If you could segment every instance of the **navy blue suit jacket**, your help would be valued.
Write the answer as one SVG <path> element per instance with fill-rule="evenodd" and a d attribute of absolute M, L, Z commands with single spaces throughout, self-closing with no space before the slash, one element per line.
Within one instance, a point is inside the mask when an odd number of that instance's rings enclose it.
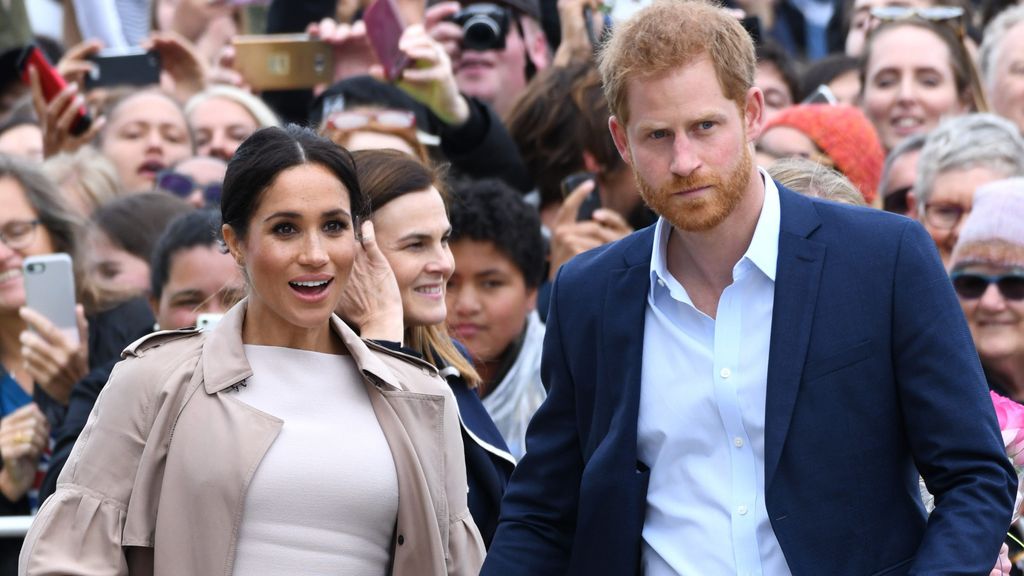
<path fill-rule="evenodd" d="M 1017 479 L 1006 458 L 980 365 L 956 297 L 930 239 L 919 225 L 903 217 L 810 199 L 780 188 L 781 226 L 768 368 L 765 431 L 766 508 L 779 542 L 793 574 L 988 574 L 1010 521 Z M 649 470 L 636 454 L 645 311 L 654 228 L 650 227 L 613 244 L 585 254 L 563 266 L 553 287 L 541 373 L 551 393 L 534 418 L 527 434 L 527 453 L 514 473 L 502 504 L 501 518 L 482 575 L 638 575 Z M 927 518 L 918 493 L 918 469 L 936 498 L 937 509 Z"/>

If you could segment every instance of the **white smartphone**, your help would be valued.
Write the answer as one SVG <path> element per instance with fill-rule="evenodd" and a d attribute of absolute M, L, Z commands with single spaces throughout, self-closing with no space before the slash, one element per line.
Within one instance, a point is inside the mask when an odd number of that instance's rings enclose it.
<path fill-rule="evenodd" d="M 27 257 L 23 263 L 23 274 L 27 307 L 41 314 L 49 320 L 75 344 L 79 343 L 76 311 L 74 271 L 71 257 L 63 252 L 45 255 Z"/>

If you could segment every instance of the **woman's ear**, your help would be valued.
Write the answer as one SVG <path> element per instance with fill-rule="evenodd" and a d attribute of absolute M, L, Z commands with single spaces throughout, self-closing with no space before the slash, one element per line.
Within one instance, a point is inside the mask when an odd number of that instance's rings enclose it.
<path fill-rule="evenodd" d="M 242 252 L 241 241 L 232 226 L 228 224 L 223 224 L 221 231 L 224 242 L 230 254 L 235 261 L 237 265 L 244 268 L 245 265 L 244 256 Z"/>

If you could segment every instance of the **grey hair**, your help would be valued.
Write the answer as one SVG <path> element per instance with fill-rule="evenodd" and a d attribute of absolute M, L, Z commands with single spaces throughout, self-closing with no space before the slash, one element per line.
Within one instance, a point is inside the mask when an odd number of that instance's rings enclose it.
<path fill-rule="evenodd" d="M 927 139 L 927 134 L 923 133 L 919 134 L 915 134 L 903 140 L 889 152 L 885 159 L 879 183 L 878 191 L 884 198 L 893 167 L 898 160 L 905 155 L 922 149 Z"/>
<path fill-rule="evenodd" d="M 794 157 L 777 160 L 768 170 L 770 176 L 785 187 L 804 195 L 850 205 L 865 206 L 866 203 L 860 191 L 844 175 L 833 169 L 812 160 L 800 157 Z"/>
<path fill-rule="evenodd" d="M 1003 11 L 985 27 L 982 44 L 979 49 L 979 61 L 983 80 L 987 89 L 991 90 L 992 85 L 996 78 L 996 65 L 1005 39 L 1010 29 L 1024 21 L 1024 5 L 1016 5 Z"/>
<path fill-rule="evenodd" d="M 1024 175 L 1024 141 L 1017 126 L 1009 120 L 990 113 L 974 113 L 946 119 L 928 135 L 918 163 L 917 177 L 914 186 L 918 210 L 922 217 L 937 177 L 944 172 L 977 168 L 987 168 L 1004 178 Z"/>

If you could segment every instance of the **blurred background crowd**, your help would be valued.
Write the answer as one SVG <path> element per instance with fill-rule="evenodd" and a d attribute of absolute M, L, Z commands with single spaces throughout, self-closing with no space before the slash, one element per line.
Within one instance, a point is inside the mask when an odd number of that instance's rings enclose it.
<path fill-rule="evenodd" d="M 309 126 L 351 151 L 387 149 L 395 152 L 356 156 L 363 191 L 372 199 L 377 239 L 394 272 L 405 307 L 406 342 L 439 364 L 471 364 L 469 390 L 483 401 L 479 435 L 511 466 L 522 453 L 525 426 L 545 395 L 538 373 L 548 287 L 562 264 L 583 251 L 614 241 L 654 222 L 608 132 L 608 108 L 593 57 L 605 34 L 645 2 L 636 0 L 392 1 L 393 21 L 369 16 L 369 0 L 0 0 L 0 515 L 29 515 L 55 487 L 56 478 L 123 347 L 155 329 L 177 329 L 213 321 L 245 295 L 245 279 L 216 239 L 222 179 L 236 147 L 258 128 L 295 123 Z M 777 181 L 802 193 L 915 218 L 927 229 L 951 275 L 992 389 L 1024 402 L 1024 86 L 1024 7 L 1011 0 L 730 0 L 727 4 L 755 38 L 758 54 L 756 85 L 764 91 L 768 118 L 756 144 L 757 160 Z M 78 342 L 26 305 L 22 265 L 25 257 L 63 252 L 73 256 L 79 311 Z M 486 541 L 493 530 L 505 469 L 495 497 L 472 508 Z M 440 308 L 418 310 L 413 292 L 427 285 L 439 286 L 445 297 Z M 0 539 L 0 575 L 14 573 L 20 540 Z M 441 199 L 407 194 L 435 187 Z"/>

